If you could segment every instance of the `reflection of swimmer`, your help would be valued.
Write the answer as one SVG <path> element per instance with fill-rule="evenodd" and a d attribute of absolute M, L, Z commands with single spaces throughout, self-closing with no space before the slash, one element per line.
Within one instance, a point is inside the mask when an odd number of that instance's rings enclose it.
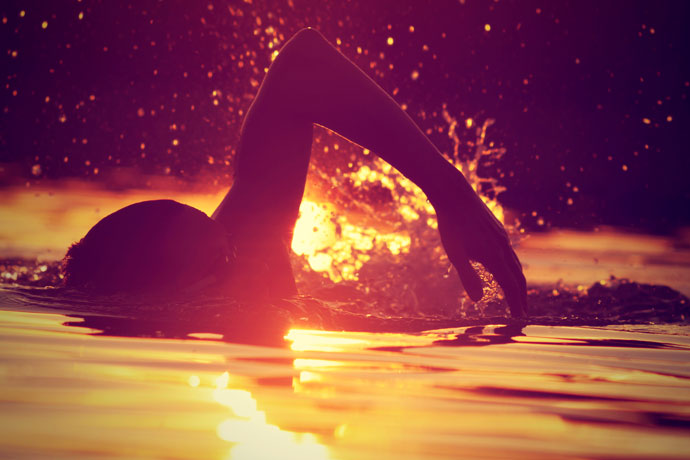
<path fill-rule="evenodd" d="M 70 248 L 63 263 L 68 286 L 100 292 L 190 292 L 213 287 L 235 294 L 284 296 L 297 292 L 289 261 L 289 247 L 304 189 L 311 148 L 313 124 L 319 124 L 378 154 L 422 189 L 436 210 L 442 242 L 470 297 L 476 301 L 482 297 L 482 282 L 468 261 L 478 260 L 492 273 L 503 289 L 513 314 L 523 315 L 526 307 L 525 277 L 505 231 L 460 173 L 445 159 L 405 112 L 375 83 L 313 29 L 305 29 L 296 34 L 283 48 L 271 66 L 243 123 L 236 161 L 236 176 L 232 187 L 211 219 L 196 209 L 168 200 L 137 203 L 108 216 L 95 225 L 81 241 Z"/>

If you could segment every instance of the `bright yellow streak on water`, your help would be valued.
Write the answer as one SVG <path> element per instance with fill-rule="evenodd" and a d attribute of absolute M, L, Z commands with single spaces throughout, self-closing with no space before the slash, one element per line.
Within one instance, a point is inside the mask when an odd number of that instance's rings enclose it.
<path fill-rule="evenodd" d="M 217 458 L 242 459 L 298 458 L 308 460 L 324 460 L 329 458 L 328 451 L 313 434 L 280 429 L 267 421 L 250 391 L 236 387 L 245 383 L 248 377 L 228 374 L 224 349 L 230 348 L 244 357 L 265 356 L 267 350 L 202 341 L 117 339 L 87 336 L 88 329 L 62 326 L 69 318 L 59 314 L 0 311 L 0 386 L 2 396 L 0 400 L 0 458 L 12 458 L 19 453 L 33 455 L 37 458 L 87 458 L 104 455 L 125 458 Z"/>
<path fill-rule="evenodd" d="M 221 439 L 235 444 L 230 453 L 230 458 L 234 460 L 251 460 L 260 459 L 291 458 L 309 460 L 327 460 L 329 456 L 328 449 L 318 442 L 317 438 L 310 433 L 297 433 L 281 429 L 275 425 L 266 422 L 266 413 L 257 409 L 257 402 L 249 391 L 228 388 L 230 377 L 227 371 L 216 380 L 216 388 L 213 394 L 214 399 L 220 404 L 230 408 L 234 416 L 223 421 L 217 426 L 217 435 Z"/>

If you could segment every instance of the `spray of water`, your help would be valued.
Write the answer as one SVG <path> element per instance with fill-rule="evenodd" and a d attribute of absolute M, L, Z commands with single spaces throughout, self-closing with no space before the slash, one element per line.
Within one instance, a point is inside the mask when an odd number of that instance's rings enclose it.
<path fill-rule="evenodd" d="M 298 281 L 305 292 L 315 292 L 319 295 L 345 301 L 361 300 L 368 310 L 381 314 L 397 314 L 462 315 L 498 302 L 497 290 L 487 273 L 482 273 L 491 288 L 488 297 L 475 307 L 466 297 L 441 245 L 434 209 L 420 189 L 388 164 L 377 157 L 337 174 L 331 174 L 317 155 L 314 167 L 310 174 L 310 186 L 301 207 L 292 245 Z M 470 117 L 460 122 L 444 108 L 442 112 L 453 149 L 445 157 L 461 171 L 499 220 L 504 221 L 504 210 L 495 197 L 503 190 L 494 178 L 481 177 L 477 171 L 499 159 L 506 151 L 487 140 L 487 131 L 495 122 L 491 118 L 479 123 Z M 458 132 L 461 128 L 475 133 L 474 140 L 463 144 Z M 363 156 L 370 157 L 371 153 L 364 149 Z"/>

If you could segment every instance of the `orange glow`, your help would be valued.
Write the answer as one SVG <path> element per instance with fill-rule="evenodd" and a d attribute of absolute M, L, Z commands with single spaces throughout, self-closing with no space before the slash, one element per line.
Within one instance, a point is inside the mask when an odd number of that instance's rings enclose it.
<path fill-rule="evenodd" d="M 394 202 L 395 214 L 392 222 L 379 222 L 374 218 L 363 219 L 351 216 L 317 196 L 307 196 L 301 204 L 299 217 L 295 226 L 292 249 L 295 254 L 305 257 L 312 270 L 326 274 L 331 281 L 358 280 L 358 271 L 376 255 L 386 255 L 397 256 L 409 253 L 411 245 L 409 226 L 421 221 L 426 227 L 436 230 L 437 224 L 434 209 L 421 189 L 380 158 L 376 157 L 373 161 L 349 172 L 344 172 L 342 180 L 351 182 L 355 187 L 380 187 L 389 191 Z M 477 172 L 480 162 L 487 158 L 496 159 L 505 154 L 505 149 L 496 147 L 487 140 L 487 130 L 494 123 L 494 119 L 487 119 L 480 125 L 475 125 L 475 120 L 467 118 L 462 122 L 467 130 L 476 126 L 476 140 L 467 146 L 463 146 L 457 132 L 459 122 L 444 108 L 443 115 L 448 125 L 448 136 L 453 141 L 452 164 L 463 173 L 475 191 L 479 191 L 482 199 L 501 222 L 504 222 L 504 210 L 498 201 L 483 194 L 486 189 L 493 190 L 494 196 L 503 190 L 494 179 L 480 177 Z M 471 149 L 469 157 L 465 151 L 466 147 Z"/>
<path fill-rule="evenodd" d="M 415 335 L 392 333 L 383 333 L 373 334 L 362 332 L 342 332 L 301 329 L 291 329 L 284 338 L 291 342 L 290 348 L 294 351 L 305 352 L 351 352 L 365 350 L 371 348 L 387 346 L 427 346 L 436 340 L 447 338 L 458 332 L 456 329 L 438 330 Z M 318 359 L 296 359 L 294 364 L 297 369 L 343 366 L 342 362 Z"/>
<path fill-rule="evenodd" d="M 286 340 L 291 341 L 291 349 L 295 351 L 319 351 L 328 352 L 339 351 L 359 345 L 362 346 L 367 345 L 366 341 L 359 339 L 343 337 L 338 333 L 327 331 L 320 331 L 293 329 L 285 336 Z"/>
<path fill-rule="evenodd" d="M 233 460 L 294 458 L 312 460 L 377 458 L 439 459 L 456 458 L 461 451 L 466 458 L 681 458 L 688 445 L 683 429 L 648 424 L 648 413 L 665 413 L 675 421 L 687 416 L 687 327 L 682 325 L 626 325 L 607 327 L 526 326 L 507 344 L 467 348 L 435 345 L 436 340 L 452 340 L 459 335 L 492 336 L 500 332 L 493 326 L 446 329 L 410 334 L 292 330 L 288 335 L 302 351 L 210 341 L 93 336 L 90 329 L 64 325 L 76 319 L 59 314 L 0 311 L 0 386 L 4 402 L 0 415 L 2 452 L 20 452 L 31 458 L 159 458 Z M 669 343 L 675 349 L 587 346 L 587 342 L 613 340 L 643 344 Z M 379 347 L 411 347 L 396 353 Z"/>
<path fill-rule="evenodd" d="M 327 447 L 319 443 L 317 437 L 310 433 L 298 433 L 284 430 L 275 425 L 267 423 L 265 412 L 257 410 L 257 402 L 249 391 L 241 389 L 231 389 L 227 387 L 230 380 L 230 375 L 226 372 L 216 379 L 216 388 L 212 394 L 217 403 L 228 407 L 235 417 L 226 419 L 219 423 L 216 430 L 217 436 L 221 439 L 235 444 L 230 451 L 229 460 L 243 460 L 289 458 L 297 458 L 307 460 L 326 460 L 330 458 Z"/>
<path fill-rule="evenodd" d="M 384 248 L 392 254 L 396 255 L 406 251 L 410 244 L 410 237 L 403 233 L 385 233 L 372 226 L 359 225 L 350 222 L 347 215 L 338 214 L 329 203 L 318 204 L 305 198 L 300 205 L 300 215 L 295 226 L 292 244 L 294 254 L 306 256 L 308 263 L 313 270 L 327 273 L 331 281 L 357 280 L 357 271 L 372 257 L 367 253 L 378 247 Z M 408 208 L 401 208 L 401 214 L 411 215 L 413 211 Z M 366 177 L 378 177 L 374 174 Z M 340 229 L 340 237 L 336 232 Z"/>
<path fill-rule="evenodd" d="M 221 200 L 227 189 L 172 190 L 169 178 L 150 176 L 146 179 L 161 184 L 157 190 L 131 190 L 125 194 L 101 189 L 85 182 L 64 180 L 57 183 L 46 182 L 41 186 L 7 188 L 0 199 L 0 222 L 13 222 L 8 226 L 0 226 L 0 252 L 7 258 L 15 257 L 36 258 L 40 260 L 60 260 L 70 244 L 84 236 L 86 230 L 107 215 L 129 204 L 139 201 L 168 198 L 190 205 L 210 214 Z M 559 279 L 581 284 L 588 284 L 614 276 L 654 284 L 669 284 L 690 296 L 690 280 L 686 255 L 679 253 L 670 240 L 658 237 L 617 232 L 603 227 L 598 233 L 569 232 L 563 231 L 530 236 L 522 241 L 518 253 L 525 266 L 526 277 L 534 283 L 556 283 Z M 335 266 L 350 266 L 348 276 L 357 276 L 350 255 L 361 263 L 371 251 L 346 250 L 353 242 L 350 237 L 359 225 L 344 228 L 331 248 L 315 251 L 315 255 L 340 251 L 341 262 L 331 262 L 330 269 Z M 404 233 L 379 233 L 373 226 L 370 230 L 379 241 L 389 239 L 392 249 L 397 238 L 405 244 L 409 235 Z M 423 222 L 430 233 L 434 233 L 435 216 L 420 212 L 420 220 L 416 221 L 415 232 Z M 16 281 L 17 273 L 7 270 L 0 275 L 8 282 Z M 394 256 L 385 246 L 380 252 Z M 401 244 L 402 255 L 409 255 L 406 248 Z M 367 241 L 360 241 L 358 247 L 366 247 Z M 303 221 L 304 228 L 312 228 Z M 675 265 L 667 261 L 677 261 Z"/>

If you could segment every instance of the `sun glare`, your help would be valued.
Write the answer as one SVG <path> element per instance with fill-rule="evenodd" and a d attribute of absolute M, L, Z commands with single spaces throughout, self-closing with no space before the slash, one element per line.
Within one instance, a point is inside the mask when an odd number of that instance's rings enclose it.
<path fill-rule="evenodd" d="M 323 199 L 309 196 L 302 201 L 292 241 L 292 250 L 296 254 L 304 257 L 312 270 L 323 273 L 332 281 L 358 280 L 359 270 L 377 254 L 403 255 L 409 253 L 412 243 L 410 227 L 420 222 L 426 227 L 436 230 L 437 222 L 434 209 L 421 189 L 380 158 L 376 157 L 370 162 L 348 172 L 343 172 L 340 180 L 351 183 L 355 188 L 368 187 L 378 187 L 388 191 L 394 204 L 394 212 L 389 222 L 379 222 L 372 208 L 367 216 L 352 216 Z M 459 121 L 449 113 L 444 105 L 442 114 L 448 126 L 447 134 L 453 144 L 453 151 L 448 154 L 450 161 L 465 177 L 496 217 L 504 224 L 504 210 L 495 197 L 503 190 L 493 178 L 480 177 L 478 173 L 479 165 L 486 161 L 493 161 L 503 156 L 506 150 L 487 141 L 487 129 L 494 124 L 494 119 L 487 119 L 480 123 L 470 117 Z M 474 142 L 462 141 L 458 132 L 462 128 L 473 131 Z"/>
<path fill-rule="evenodd" d="M 216 431 L 219 438 L 234 444 L 227 460 L 255 460 L 283 458 L 297 458 L 305 460 L 326 460 L 330 458 L 328 449 L 318 441 L 317 437 L 310 433 L 299 433 L 288 431 L 267 422 L 265 412 L 257 409 L 257 403 L 250 392 L 245 390 L 227 388 L 231 378 L 227 372 L 216 379 L 216 388 L 213 393 L 215 401 L 231 410 L 234 417 L 223 420 L 217 427 Z"/>
<path fill-rule="evenodd" d="M 341 351 L 359 345 L 360 347 L 369 343 L 364 340 L 343 337 L 339 334 L 335 332 L 311 330 L 291 329 L 285 337 L 285 339 L 291 342 L 290 348 L 294 351 L 319 351 L 328 352 Z"/>

